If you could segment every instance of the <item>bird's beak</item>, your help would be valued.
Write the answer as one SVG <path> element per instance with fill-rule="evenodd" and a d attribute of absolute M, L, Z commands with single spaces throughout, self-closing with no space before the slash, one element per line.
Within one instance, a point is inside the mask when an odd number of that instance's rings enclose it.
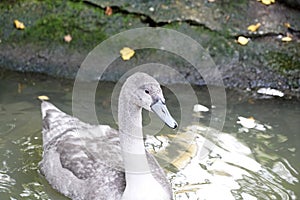
<path fill-rule="evenodd" d="M 176 121 L 174 119 L 170 114 L 164 102 L 160 99 L 154 101 L 152 105 L 150 106 L 152 111 L 158 115 L 160 119 L 166 123 L 170 128 L 175 129 L 178 125 Z"/>

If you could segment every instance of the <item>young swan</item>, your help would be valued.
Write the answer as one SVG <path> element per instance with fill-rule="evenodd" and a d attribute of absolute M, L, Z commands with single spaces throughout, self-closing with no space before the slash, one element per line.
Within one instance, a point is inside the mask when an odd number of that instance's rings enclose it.
<path fill-rule="evenodd" d="M 168 200 L 172 199 L 172 195 L 170 193 L 170 189 L 163 185 L 159 177 L 155 177 L 155 171 L 163 171 L 159 169 L 150 168 L 148 162 L 143 141 L 142 124 L 142 119 L 141 112 L 142 108 L 155 112 L 170 128 L 176 128 L 177 124 L 168 112 L 162 92 L 159 83 L 152 77 L 144 73 L 136 73 L 128 78 L 124 84 L 121 91 L 119 101 L 119 111 L 118 115 L 119 121 L 120 137 L 122 153 L 124 160 L 126 183 L 126 187 L 121 200 Z"/>
<path fill-rule="evenodd" d="M 118 110 L 119 132 L 105 125 L 94 126 L 83 122 L 62 112 L 49 102 L 42 102 L 43 132 L 43 159 L 40 164 L 40 169 L 51 186 L 60 192 L 74 200 L 167 200 L 172 200 L 172 194 L 170 185 L 162 169 L 153 156 L 146 151 L 144 145 L 142 129 L 142 108 L 155 112 L 170 128 L 176 128 L 177 124 L 168 112 L 162 92 L 159 83 L 152 77 L 144 73 L 135 73 L 126 80 L 120 92 Z"/>

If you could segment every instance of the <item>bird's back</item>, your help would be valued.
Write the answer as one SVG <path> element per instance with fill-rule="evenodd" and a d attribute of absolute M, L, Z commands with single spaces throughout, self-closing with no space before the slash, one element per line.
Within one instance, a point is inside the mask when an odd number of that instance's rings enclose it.
<path fill-rule="evenodd" d="M 101 125 L 97 126 L 90 125 L 64 113 L 48 102 L 42 102 L 43 131 L 43 144 L 44 150 L 43 155 L 43 159 L 40 165 L 41 171 L 52 186 L 54 188 L 72 199 L 110 199 L 115 200 L 120 198 L 125 188 L 125 182 L 124 173 L 122 169 L 122 160 L 120 151 L 119 138 L 116 130 L 112 129 L 108 126 Z"/>

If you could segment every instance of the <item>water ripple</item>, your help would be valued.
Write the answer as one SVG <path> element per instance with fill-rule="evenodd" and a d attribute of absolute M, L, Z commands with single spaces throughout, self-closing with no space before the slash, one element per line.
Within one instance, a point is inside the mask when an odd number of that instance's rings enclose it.
<path fill-rule="evenodd" d="M 0 193 L 11 193 L 11 189 L 16 183 L 16 181 L 7 174 L 5 173 L 7 172 L 0 171 Z"/>
<path fill-rule="evenodd" d="M 169 173 L 169 177 L 173 185 L 176 200 L 182 200 L 193 199 L 197 200 L 206 199 L 264 199 L 268 200 L 279 199 L 287 200 L 292 199 L 296 196 L 292 190 L 286 188 L 286 183 L 291 184 L 298 183 L 298 179 L 290 171 L 297 172 L 290 169 L 292 168 L 286 159 L 284 162 L 274 162 L 273 168 L 261 164 L 253 157 L 252 150 L 248 146 L 229 134 L 225 133 L 217 134 L 217 131 L 215 131 L 218 142 L 214 144 L 207 142 L 208 139 L 201 135 L 204 127 L 194 126 L 189 126 L 187 132 L 197 133 L 199 137 L 197 137 L 198 153 L 185 168 L 176 173 Z M 208 149 L 208 156 L 200 156 L 202 149 Z M 214 132 L 213 129 L 210 134 Z"/>

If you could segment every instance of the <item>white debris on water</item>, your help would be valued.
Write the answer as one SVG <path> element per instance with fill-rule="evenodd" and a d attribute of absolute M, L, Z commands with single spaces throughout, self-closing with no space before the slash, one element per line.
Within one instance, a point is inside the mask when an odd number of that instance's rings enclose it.
<path fill-rule="evenodd" d="M 207 107 L 200 104 L 195 104 L 193 110 L 195 112 L 208 112 L 209 111 L 209 107 L 208 109 Z"/>
<path fill-rule="evenodd" d="M 266 131 L 267 129 L 271 129 L 273 128 L 269 125 L 263 124 L 258 123 L 254 118 L 250 117 L 251 118 L 247 118 L 240 116 L 238 118 L 237 124 L 241 124 L 242 126 L 243 127 L 239 130 L 242 132 L 249 132 L 249 129 L 255 129 L 261 131 Z"/>
<path fill-rule="evenodd" d="M 257 93 L 262 94 L 270 95 L 272 96 L 276 96 L 283 97 L 284 95 L 284 93 L 278 90 L 269 88 L 261 88 L 257 90 Z"/>

